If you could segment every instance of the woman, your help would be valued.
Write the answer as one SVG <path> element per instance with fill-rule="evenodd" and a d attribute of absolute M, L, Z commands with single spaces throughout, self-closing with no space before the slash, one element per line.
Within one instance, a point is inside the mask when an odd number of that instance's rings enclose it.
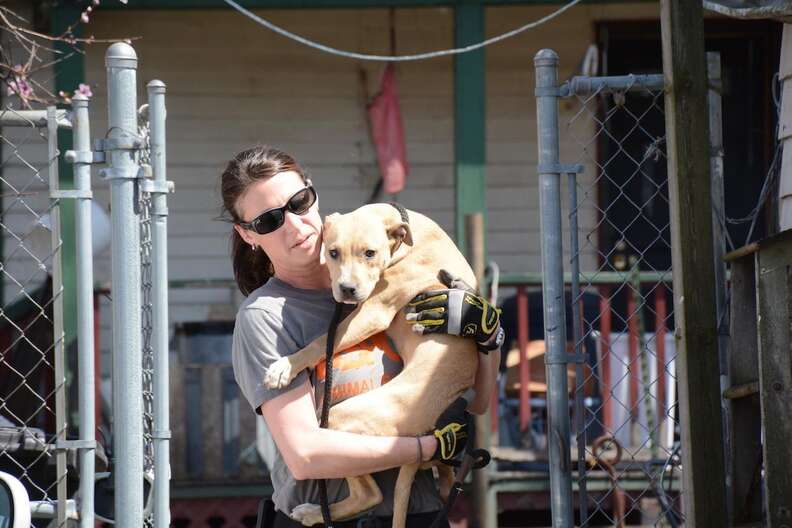
<path fill-rule="evenodd" d="M 229 162 L 220 180 L 224 211 L 234 223 L 232 255 L 235 278 L 246 299 L 237 313 L 233 344 L 233 365 L 238 384 L 255 411 L 262 415 L 279 451 L 271 470 L 276 527 L 301 526 L 287 516 L 299 504 L 319 502 L 316 479 L 338 479 L 328 481 L 328 499 L 331 504 L 348 495 L 343 477 L 373 473 L 385 499 L 370 515 L 380 518 L 389 526 L 387 518 L 391 513 L 393 487 L 399 466 L 433 458 L 439 442 L 432 434 L 416 438 L 360 435 L 318 428 L 314 383 L 307 372 L 302 372 L 284 389 L 268 389 L 262 382 L 268 366 L 282 356 L 292 354 L 326 332 L 335 305 L 330 289 L 330 278 L 321 256 L 321 221 L 316 193 L 300 166 L 287 154 L 274 148 L 257 147 L 241 152 Z M 411 493 L 408 526 L 428 526 L 442 505 L 430 471 L 417 474 Z M 399 366 L 386 345 L 370 347 L 367 365 L 350 374 L 381 384 L 397 373 Z M 483 359 L 477 381 L 478 395 L 468 408 L 473 411 L 484 412 L 494 379 L 498 358 L 480 355 Z M 345 380 L 342 372 L 334 385 Z M 352 522 L 335 526 L 356 526 Z"/>

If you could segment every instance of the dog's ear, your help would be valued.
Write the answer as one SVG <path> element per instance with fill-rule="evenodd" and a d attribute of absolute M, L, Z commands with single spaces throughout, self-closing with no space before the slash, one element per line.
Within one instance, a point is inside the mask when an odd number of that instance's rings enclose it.
<path fill-rule="evenodd" d="M 341 215 L 338 213 L 332 213 L 328 215 L 327 215 L 324 220 L 324 224 L 322 224 L 326 227 L 328 227 Z"/>
<path fill-rule="evenodd" d="M 413 240 L 411 230 L 409 224 L 405 222 L 402 222 L 389 229 L 388 234 L 391 246 L 391 256 L 395 253 L 402 243 L 408 246 L 413 246 Z"/>

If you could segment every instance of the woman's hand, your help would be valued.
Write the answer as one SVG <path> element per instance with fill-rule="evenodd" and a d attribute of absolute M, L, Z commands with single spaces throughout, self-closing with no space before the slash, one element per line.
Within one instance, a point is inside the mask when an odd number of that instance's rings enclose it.
<path fill-rule="evenodd" d="M 486 353 L 502 345 L 504 334 L 499 322 L 500 311 L 460 278 L 453 276 L 445 270 L 440 270 L 438 277 L 449 289 L 427 291 L 416 296 L 408 305 L 406 319 L 413 324 L 413 330 L 420 334 L 443 333 L 473 338 L 480 352 Z"/>
<path fill-rule="evenodd" d="M 437 441 L 437 447 L 431 459 L 446 462 L 453 459 L 465 450 L 469 434 L 471 415 L 466 411 L 467 401 L 460 396 L 443 412 L 436 422 L 433 435 Z"/>
<path fill-rule="evenodd" d="M 468 411 L 473 414 L 484 414 L 489 407 L 491 395 L 495 387 L 500 361 L 500 348 L 504 339 L 504 333 L 500 325 L 500 310 L 493 306 L 460 278 L 453 276 L 445 270 L 440 270 L 437 278 L 450 289 L 425 292 L 415 297 L 408 306 L 406 319 L 413 323 L 413 330 L 421 334 L 441 332 L 475 339 L 479 353 L 479 362 L 474 385 L 475 396 L 468 406 Z"/>

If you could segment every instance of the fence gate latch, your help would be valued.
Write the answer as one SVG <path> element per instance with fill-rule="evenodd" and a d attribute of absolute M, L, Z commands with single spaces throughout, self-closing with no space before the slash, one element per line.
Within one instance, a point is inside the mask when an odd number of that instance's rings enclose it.
<path fill-rule="evenodd" d="M 539 174 L 578 174 L 584 172 L 584 166 L 581 164 L 562 164 L 538 164 L 537 169 Z"/>
<path fill-rule="evenodd" d="M 76 164 L 94 164 L 105 163 L 105 153 L 102 151 L 81 151 L 69 150 L 64 153 L 64 158 L 67 163 Z"/>

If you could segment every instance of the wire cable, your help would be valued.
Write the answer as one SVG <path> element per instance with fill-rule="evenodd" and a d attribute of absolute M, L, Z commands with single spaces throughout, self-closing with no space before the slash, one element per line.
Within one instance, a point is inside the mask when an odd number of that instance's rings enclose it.
<path fill-rule="evenodd" d="M 360 60 L 388 62 L 398 62 L 422 60 L 445 56 L 471 52 L 512 37 L 543 24 L 557 17 L 575 5 L 579 4 L 583 0 L 573 0 L 548 15 L 513 30 L 491 38 L 478 43 L 459 48 L 449 49 L 410 55 L 393 56 L 365 54 L 338 49 L 313 41 L 284 29 L 246 9 L 233 0 L 224 0 L 224 2 L 242 14 L 259 24 L 285 37 L 312 48 L 334 55 Z"/>

